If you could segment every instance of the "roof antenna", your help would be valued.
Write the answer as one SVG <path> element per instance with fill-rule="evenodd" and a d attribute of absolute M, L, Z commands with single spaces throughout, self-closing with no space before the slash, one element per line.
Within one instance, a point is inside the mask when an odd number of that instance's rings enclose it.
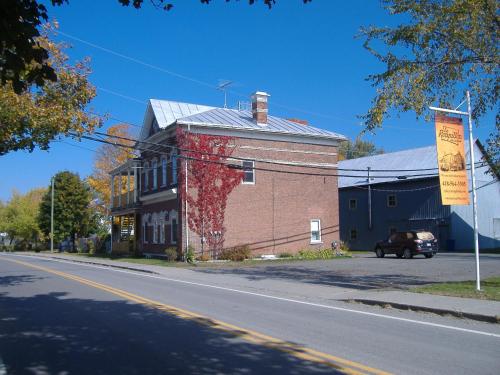
<path fill-rule="evenodd" d="M 218 84 L 217 89 L 224 92 L 224 108 L 227 108 L 227 87 L 234 83 L 233 82 L 233 81 L 228 80 L 224 80 L 220 79 Z"/>

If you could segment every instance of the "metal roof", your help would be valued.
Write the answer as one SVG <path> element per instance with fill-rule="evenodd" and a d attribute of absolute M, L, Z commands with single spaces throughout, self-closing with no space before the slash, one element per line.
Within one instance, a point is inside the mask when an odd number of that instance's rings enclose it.
<path fill-rule="evenodd" d="M 211 107 L 202 105 L 161 100 L 151 99 L 150 101 L 152 110 L 160 128 L 163 129 L 175 123 L 212 127 L 229 128 L 239 130 L 255 131 L 273 133 L 299 135 L 320 138 L 326 138 L 340 140 L 347 139 L 343 135 L 311 126 L 302 125 L 289 120 L 273 116 L 268 116 L 268 124 L 264 126 L 259 125 L 253 120 L 251 111 Z"/>
<path fill-rule="evenodd" d="M 339 174 L 360 175 L 367 175 L 367 168 L 369 167 L 373 170 L 388 170 L 389 172 L 380 171 L 378 172 L 370 171 L 370 176 L 376 178 L 370 179 L 371 184 L 394 182 L 400 182 L 410 180 L 426 178 L 432 178 L 438 176 L 437 152 L 436 145 L 377 155 L 341 161 L 338 164 Z M 367 177 L 363 178 L 359 177 L 341 177 L 339 179 L 339 188 L 343 188 L 355 186 L 367 185 Z M 358 169 L 363 171 L 345 171 L 341 169 Z M 465 151 L 468 155 L 469 146 L 465 143 Z M 376 176 L 388 176 L 383 178 Z M 422 170 L 420 169 L 433 169 L 431 170 Z M 407 171 L 409 170 L 420 170 L 418 171 Z"/>
<path fill-rule="evenodd" d="M 154 99 L 150 99 L 150 103 L 156 119 L 160 128 L 165 128 L 170 125 L 174 123 L 177 119 L 213 109 L 214 107 L 207 106 L 195 104 L 172 101 L 158 100 Z"/>

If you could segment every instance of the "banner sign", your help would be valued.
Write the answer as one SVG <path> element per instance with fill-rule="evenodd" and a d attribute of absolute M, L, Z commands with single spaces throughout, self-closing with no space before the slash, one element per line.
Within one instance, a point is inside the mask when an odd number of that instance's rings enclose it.
<path fill-rule="evenodd" d="M 436 115 L 435 119 L 436 135 L 436 141 L 441 197 L 442 205 L 469 205 L 469 196 L 465 156 L 463 127 L 461 118 L 450 117 L 441 115 Z"/>

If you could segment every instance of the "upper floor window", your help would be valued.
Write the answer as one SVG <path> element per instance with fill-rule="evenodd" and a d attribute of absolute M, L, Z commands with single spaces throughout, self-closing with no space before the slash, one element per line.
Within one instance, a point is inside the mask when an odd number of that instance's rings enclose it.
<path fill-rule="evenodd" d="M 157 189 L 157 185 L 158 179 L 157 180 L 158 164 L 156 160 L 152 162 L 153 176 L 153 189 Z"/>
<path fill-rule="evenodd" d="M 319 219 L 315 219 L 310 221 L 311 239 L 311 243 L 317 243 L 321 242 L 321 228 L 320 221 Z"/>
<path fill-rule="evenodd" d="M 397 199 L 395 194 L 391 194 L 387 196 L 387 206 L 390 207 L 396 207 L 397 205 Z"/>
<path fill-rule="evenodd" d="M 349 202 L 349 209 L 351 210 L 355 210 L 357 207 L 357 200 L 355 199 L 350 199 Z"/>
<path fill-rule="evenodd" d="M 144 191 L 147 191 L 149 188 L 149 165 L 148 163 L 144 163 L 143 169 L 144 173 Z"/>
<path fill-rule="evenodd" d="M 173 152 L 171 156 L 172 170 L 172 182 L 173 184 L 177 184 L 177 156 L 176 152 Z"/>
<path fill-rule="evenodd" d="M 242 164 L 244 174 L 243 179 L 243 183 L 246 184 L 254 184 L 255 182 L 255 178 L 254 161 L 243 161 Z"/>
<path fill-rule="evenodd" d="M 161 160 L 162 166 L 162 186 L 166 186 L 167 184 L 167 160 L 164 156 Z"/>

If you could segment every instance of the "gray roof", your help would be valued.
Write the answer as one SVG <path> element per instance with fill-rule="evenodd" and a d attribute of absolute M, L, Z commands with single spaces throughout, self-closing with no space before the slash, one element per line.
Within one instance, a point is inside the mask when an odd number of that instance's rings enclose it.
<path fill-rule="evenodd" d="M 368 166 L 373 170 L 378 170 L 380 171 L 370 171 L 370 176 L 375 177 L 371 180 L 371 184 L 385 183 L 390 182 L 398 182 L 426 178 L 432 178 L 438 176 L 437 152 L 436 145 L 377 155 L 347 160 L 344 160 L 338 163 L 339 174 L 358 175 L 366 176 Z M 339 188 L 343 188 L 355 186 L 367 185 L 367 177 L 341 177 L 339 179 Z M 345 171 L 345 169 L 358 169 L 361 171 Z M 465 145 L 465 151 L 468 155 L 468 142 Z M 380 170 L 390 170 L 388 172 Z M 407 178 L 400 178 L 403 176 Z"/>
<path fill-rule="evenodd" d="M 160 128 L 165 128 L 170 125 L 174 123 L 177 119 L 213 109 L 215 107 L 180 102 L 150 99 L 150 103 L 156 119 Z"/>
<path fill-rule="evenodd" d="M 268 116 L 268 124 L 265 126 L 257 125 L 253 119 L 250 111 L 220 108 L 194 104 L 169 101 L 151 99 L 150 101 L 153 112 L 160 128 L 165 128 L 177 122 L 179 124 L 225 128 L 240 130 L 296 135 L 319 138 L 326 138 L 340 140 L 346 139 L 346 137 L 340 134 L 307 125 L 302 125 L 292 121 L 274 116 Z"/>

